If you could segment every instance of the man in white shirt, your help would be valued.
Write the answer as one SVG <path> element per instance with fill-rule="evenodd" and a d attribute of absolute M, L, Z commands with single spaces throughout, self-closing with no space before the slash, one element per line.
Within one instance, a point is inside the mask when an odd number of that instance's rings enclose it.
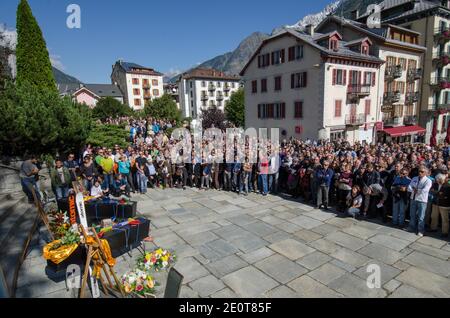
<path fill-rule="evenodd" d="M 419 166 L 419 176 L 412 179 L 411 183 L 408 187 L 408 192 L 412 193 L 411 194 L 410 213 L 410 221 L 408 230 L 412 232 L 417 233 L 420 237 L 424 237 L 425 227 L 425 217 L 429 193 L 432 186 L 432 181 L 428 177 L 428 169 L 423 166 Z"/>

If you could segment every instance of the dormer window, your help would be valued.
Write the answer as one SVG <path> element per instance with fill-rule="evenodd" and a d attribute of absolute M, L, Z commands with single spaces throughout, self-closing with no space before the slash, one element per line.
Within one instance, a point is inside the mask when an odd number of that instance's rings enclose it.
<path fill-rule="evenodd" d="M 365 55 L 369 55 L 369 47 L 366 45 L 362 45 L 361 48 L 361 54 Z"/>
<path fill-rule="evenodd" d="M 338 49 L 338 41 L 334 39 L 330 39 L 330 43 L 329 48 L 332 50 L 337 51 Z"/>

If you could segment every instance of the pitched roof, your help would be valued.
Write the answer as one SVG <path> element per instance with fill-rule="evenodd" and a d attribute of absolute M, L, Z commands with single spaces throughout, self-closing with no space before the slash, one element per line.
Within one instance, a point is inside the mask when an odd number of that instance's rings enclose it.
<path fill-rule="evenodd" d="M 385 42 L 397 45 L 401 45 L 407 47 L 417 50 L 426 51 L 426 48 L 422 46 L 410 43 L 408 43 L 388 38 L 390 28 L 394 28 L 403 30 L 408 32 L 417 34 L 417 32 L 394 25 L 390 24 L 383 24 L 381 28 L 369 28 L 366 24 L 336 16 L 333 15 L 328 17 L 321 22 L 317 27 L 318 30 L 329 21 L 332 20 L 342 25 L 346 25 L 350 26 L 359 31 L 369 36 L 369 37 L 373 37 Z"/>
<path fill-rule="evenodd" d="M 356 44 L 357 44 L 367 41 L 371 44 L 372 44 L 372 42 L 368 37 L 364 37 L 364 38 L 357 39 L 352 41 L 347 42 L 345 45 L 345 46 L 350 47 Z"/>
<path fill-rule="evenodd" d="M 384 61 L 375 56 L 367 55 L 362 54 L 351 50 L 346 46 L 347 42 L 343 41 L 339 41 L 338 50 L 332 50 L 327 47 L 322 46 L 317 43 L 318 40 L 324 37 L 324 34 L 320 33 L 316 33 L 312 36 L 303 32 L 299 30 L 293 29 L 286 29 L 285 31 L 275 35 L 263 41 L 260 46 L 255 52 L 248 62 L 244 67 L 240 74 L 243 75 L 250 64 L 256 56 L 267 43 L 279 37 L 290 35 L 295 37 L 303 41 L 311 46 L 315 48 L 321 53 L 327 56 L 332 56 L 336 57 L 349 58 L 362 61 L 367 61 L 380 64 L 384 63 Z"/>
<path fill-rule="evenodd" d="M 121 60 L 117 61 L 115 65 L 122 68 L 126 73 L 142 73 L 140 72 L 146 73 L 150 75 L 157 76 L 163 76 L 163 74 L 157 71 L 152 68 L 145 67 L 135 63 L 120 61 Z"/>
<path fill-rule="evenodd" d="M 123 97 L 123 96 L 118 86 L 111 84 L 84 84 L 85 89 L 86 88 L 93 93 L 100 97 Z"/>
<path fill-rule="evenodd" d="M 180 78 L 184 79 L 199 78 L 208 79 L 225 80 L 236 81 L 240 81 L 240 78 L 236 76 L 228 75 L 225 73 L 221 71 L 215 69 L 209 68 L 194 68 L 185 73 L 182 74 Z"/>
<path fill-rule="evenodd" d="M 80 88 L 80 84 L 78 83 L 72 83 L 70 84 L 58 84 L 58 86 L 59 94 L 64 96 L 71 95 Z"/>

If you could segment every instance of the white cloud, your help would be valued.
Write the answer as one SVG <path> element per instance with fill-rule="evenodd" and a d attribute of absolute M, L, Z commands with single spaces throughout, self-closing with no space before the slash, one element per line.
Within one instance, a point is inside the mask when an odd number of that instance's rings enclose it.
<path fill-rule="evenodd" d="M 0 24 L 0 45 L 3 46 L 7 47 L 13 50 L 15 50 L 15 49 L 17 42 L 17 34 L 15 30 L 7 29 L 7 28 L 4 24 Z"/>

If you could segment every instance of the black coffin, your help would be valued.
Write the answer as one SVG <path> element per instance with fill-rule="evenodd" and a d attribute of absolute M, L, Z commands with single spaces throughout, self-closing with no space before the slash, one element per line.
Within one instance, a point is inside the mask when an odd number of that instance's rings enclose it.
<path fill-rule="evenodd" d="M 47 270 L 51 272 L 52 274 L 57 276 L 64 275 L 68 266 L 73 264 L 75 265 L 79 265 L 81 269 L 82 268 L 84 267 L 86 260 L 87 255 L 85 247 L 81 245 L 79 245 L 77 249 L 65 260 L 62 262 L 58 264 L 53 263 L 51 260 L 47 260 Z"/>

